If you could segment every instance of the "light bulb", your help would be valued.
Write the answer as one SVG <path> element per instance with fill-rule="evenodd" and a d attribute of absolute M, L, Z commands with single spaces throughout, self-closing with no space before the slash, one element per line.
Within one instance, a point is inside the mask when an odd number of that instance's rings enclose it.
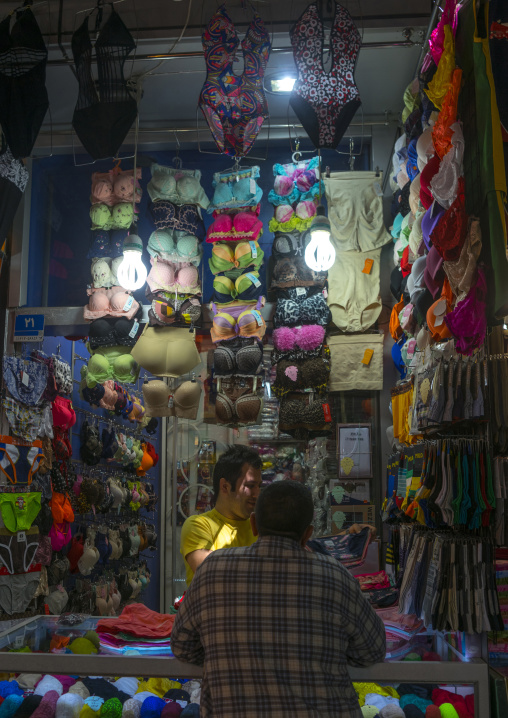
<path fill-rule="evenodd" d="M 319 204 L 316 215 L 312 222 L 310 229 L 310 240 L 305 250 L 305 261 L 308 267 L 313 270 L 319 272 L 327 270 L 334 265 L 336 255 L 335 250 L 330 240 L 331 233 L 329 220 L 325 215 L 325 211 L 323 206 Z"/>
<path fill-rule="evenodd" d="M 147 277 L 147 270 L 141 259 L 142 255 L 143 247 L 141 239 L 136 235 L 130 235 L 124 240 L 123 251 L 123 260 L 118 267 L 117 278 L 120 285 L 124 288 L 130 290 L 136 290 L 143 286 Z"/>

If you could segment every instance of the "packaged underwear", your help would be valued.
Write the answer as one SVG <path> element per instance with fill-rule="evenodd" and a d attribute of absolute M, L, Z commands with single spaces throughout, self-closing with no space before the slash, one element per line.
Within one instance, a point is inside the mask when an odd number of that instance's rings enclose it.
<path fill-rule="evenodd" d="M 3 356 L 3 378 L 6 386 L 9 392 L 14 399 L 28 406 L 37 406 L 40 402 L 46 389 L 48 378 L 48 369 L 46 365 L 37 361 L 24 360 L 18 357 Z"/>

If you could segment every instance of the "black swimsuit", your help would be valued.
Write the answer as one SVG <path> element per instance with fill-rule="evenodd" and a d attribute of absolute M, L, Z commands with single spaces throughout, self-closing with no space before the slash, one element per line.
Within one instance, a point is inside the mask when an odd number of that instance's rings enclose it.
<path fill-rule="evenodd" d="M 128 91 L 123 72 L 124 63 L 128 56 L 135 48 L 134 40 L 118 14 L 112 9 L 110 16 L 99 33 L 95 46 L 98 79 L 96 84 L 91 73 L 92 54 L 93 50 L 88 27 L 88 15 L 72 37 L 72 49 L 79 85 L 79 94 L 73 117 L 73 126 L 82 144 L 94 160 L 116 156 L 137 115 L 137 103 Z"/>
<path fill-rule="evenodd" d="M 353 76 L 358 52 L 361 45 L 361 37 L 348 11 L 336 2 L 334 21 L 330 39 L 333 58 L 330 73 L 325 72 L 323 62 L 324 28 L 316 3 L 311 3 L 303 13 L 290 32 L 290 36 L 298 75 L 290 99 L 290 104 L 315 147 L 333 149 L 337 147 L 361 102 Z"/>

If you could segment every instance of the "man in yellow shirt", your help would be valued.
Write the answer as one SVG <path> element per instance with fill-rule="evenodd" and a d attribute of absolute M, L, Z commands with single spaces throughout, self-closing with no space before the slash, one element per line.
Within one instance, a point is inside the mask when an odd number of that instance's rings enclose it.
<path fill-rule="evenodd" d="M 250 447 L 237 444 L 229 447 L 220 457 L 214 469 L 213 486 L 216 503 L 213 509 L 200 515 L 189 516 L 183 524 L 181 536 L 180 551 L 184 559 L 186 571 L 186 580 L 189 585 L 197 568 L 213 550 L 222 548 L 251 546 L 256 540 L 251 527 L 250 516 L 254 511 L 262 483 L 261 470 L 262 462 L 258 453 Z"/>

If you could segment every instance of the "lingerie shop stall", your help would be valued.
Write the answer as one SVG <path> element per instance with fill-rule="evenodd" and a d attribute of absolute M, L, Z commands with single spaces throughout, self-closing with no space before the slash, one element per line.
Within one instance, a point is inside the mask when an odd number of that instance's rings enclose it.
<path fill-rule="evenodd" d="M 367 669 L 349 668 L 363 717 L 369 718 L 482 718 L 508 715 L 508 432 L 508 297 L 505 208 L 506 184 L 508 13 L 498 2 L 416 2 L 411 24 L 373 2 L 255 3 L 147 3 L 143 23 L 135 0 L 90 3 L 3 3 L 6 14 L 0 22 L 0 324 L 3 331 L 0 452 L 0 716 L 148 718 L 200 715 L 202 670 L 173 658 L 169 639 L 187 586 L 179 536 L 185 519 L 212 510 L 214 465 L 229 444 L 248 444 L 261 455 L 263 485 L 289 478 L 310 488 L 314 504 L 312 550 L 331 555 L 349 570 L 386 627 L 386 660 Z"/>

